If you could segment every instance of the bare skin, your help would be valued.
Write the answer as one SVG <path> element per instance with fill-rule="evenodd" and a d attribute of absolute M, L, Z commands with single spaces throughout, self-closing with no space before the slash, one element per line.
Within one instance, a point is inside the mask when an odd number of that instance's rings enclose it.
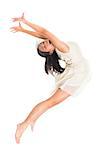
<path fill-rule="evenodd" d="M 29 114 L 27 118 L 21 123 L 17 125 L 16 134 L 15 132 L 15 137 L 16 143 L 20 143 L 20 139 L 26 129 L 29 125 L 32 125 L 33 126 L 38 118 L 46 111 L 56 105 L 64 101 L 65 100 L 67 100 L 65 99 L 70 100 L 68 99 L 67 99 L 70 95 L 69 93 L 63 91 L 59 88 L 55 93 L 56 94 L 54 94 L 49 98 L 47 100 L 43 101 L 35 106 Z"/>
<path fill-rule="evenodd" d="M 46 40 L 50 40 L 52 44 L 53 47 L 57 48 L 58 50 L 65 53 L 69 51 L 69 46 L 65 43 L 63 42 L 57 37 L 49 31 L 46 29 L 38 25 L 32 23 L 25 19 L 24 14 L 24 12 L 21 17 L 17 18 L 12 18 L 13 22 L 19 21 L 17 22 L 19 22 L 19 26 L 15 26 L 10 28 L 12 32 L 22 32 L 28 34 L 32 36 Z M 33 29 L 35 31 L 31 31 L 27 30 L 21 26 L 21 22 Z M 45 50 L 44 48 L 43 51 L 52 51 L 52 47 L 50 49 L 50 45 L 48 45 Z"/>
<path fill-rule="evenodd" d="M 52 53 L 54 49 L 55 48 L 56 48 L 60 51 L 64 53 L 68 52 L 69 50 L 69 46 L 60 40 L 53 34 L 44 28 L 32 23 L 25 19 L 24 14 L 24 12 L 21 17 L 16 18 L 12 18 L 14 23 L 15 22 L 17 21 L 19 22 L 19 26 L 17 26 L 11 27 L 11 31 L 14 32 L 20 32 L 25 33 L 32 36 L 39 38 L 44 39 L 44 42 L 43 42 L 39 44 L 39 48 L 41 51 L 48 52 Z M 16 143 L 20 143 L 20 140 L 24 132 L 29 125 L 33 126 L 38 118 L 46 111 L 56 105 L 67 99 L 70 95 L 68 92 L 62 91 L 59 87 L 58 90 L 50 97 L 47 100 L 43 101 L 35 106 L 29 114 L 27 118 L 21 123 L 17 125 L 16 134 L 15 132 L 15 137 Z M 21 22 L 25 24 L 34 30 L 35 31 L 30 31 L 23 28 L 21 24 Z M 52 42 L 50 43 L 49 44 L 49 39 Z"/>

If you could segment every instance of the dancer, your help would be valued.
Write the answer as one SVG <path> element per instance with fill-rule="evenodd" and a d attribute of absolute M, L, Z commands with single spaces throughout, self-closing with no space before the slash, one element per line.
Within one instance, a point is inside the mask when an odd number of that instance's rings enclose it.
<path fill-rule="evenodd" d="M 46 111 L 56 105 L 64 101 L 64 100 L 68 100 L 70 96 L 73 96 L 81 87 L 85 80 L 86 80 L 89 73 L 89 69 L 87 61 L 83 56 L 80 50 L 80 47 L 74 42 L 67 42 L 65 43 L 49 31 L 46 29 L 29 21 L 24 17 L 24 12 L 21 17 L 12 18 L 13 22 L 19 22 L 18 26 L 11 27 L 11 31 L 14 32 L 22 32 L 27 34 L 38 38 L 44 40 L 38 44 L 36 48 L 37 52 L 40 56 L 45 58 L 45 65 L 44 67 L 45 71 L 48 75 L 52 74 L 55 79 L 55 88 L 52 94 L 48 99 L 44 100 L 35 106 L 24 121 L 18 124 L 17 127 L 15 135 L 16 143 L 20 143 L 20 139 L 26 129 L 29 125 L 32 127 L 40 116 Z M 33 30 L 34 31 L 23 28 L 21 23 L 23 23 L 33 29 Z"/>

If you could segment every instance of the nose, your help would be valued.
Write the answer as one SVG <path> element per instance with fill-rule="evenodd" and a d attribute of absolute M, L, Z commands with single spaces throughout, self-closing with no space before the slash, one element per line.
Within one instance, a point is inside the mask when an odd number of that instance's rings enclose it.
<path fill-rule="evenodd" d="M 44 44 L 44 48 L 47 48 L 47 44 Z"/>
<path fill-rule="evenodd" d="M 44 43 L 44 47 L 47 47 L 48 45 L 48 41 L 45 41 Z"/>

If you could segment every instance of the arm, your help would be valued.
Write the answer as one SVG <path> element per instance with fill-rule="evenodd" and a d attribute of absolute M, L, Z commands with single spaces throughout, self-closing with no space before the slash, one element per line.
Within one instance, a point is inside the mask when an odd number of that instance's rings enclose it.
<path fill-rule="evenodd" d="M 41 37 L 45 39 L 49 39 L 52 43 L 59 51 L 64 52 L 68 52 L 69 50 L 69 46 L 65 43 L 61 41 L 54 35 L 50 32 L 48 31 L 44 28 L 37 25 L 29 22 L 25 20 L 23 21 L 27 23 L 24 23 L 28 25 L 37 31 L 38 35 L 40 34 L 40 36 L 41 34 L 40 39 Z"/>
<path fill-rule="evenodd" d="M 49 39 L 52 43 L 59 51 L 64 52 L 68 52 L 69 50 L 69 46 L 56 37 L 56 36 L 44 28 L 32 23 L 28 21 L 24 18 L 24 14 L 23 12 L 22 17 L 18 18 L 13 18 L 14 23 L 16 21 L 21 21 L 32 28 L 32 29 L 36 30 L 36 32 L 44 38 L 47 39 Z"/>
<path fill-rule="evenodd" d="M 38 32 L 42 32 L 43 31 L 43 27 L 41 27 L 38 25 L 34 24 L 29 21 L 25 19 L 24 14 L 24 12 L 21 17 L 13 18 L 12 17 L 13 21 L 13 22 L 20 21 L 18 22 L 22 22 L 33 29 L 34 30 Z"/>
<path fill-rule="evenodd" d="M 22 32 L 26 33 L 39 38 L 45 39 L 49 39 L 52 43 L 54 46 L 55 47 L 60 51 L 64 53 L 68 52 L 70 48 L 69 47 L 67 44 L 61 41 L 59 40 L 61 39 L 59 39 L 53 34 L 45 29 L 41 29 L 43 30 L 40 32 L 36 32 L 30 31 L 23 29 Z"/>
<path fill-rule="evenodd" d="M 27 25 L 33 29 L 34 30 L 38 32 L 42 32 L 43 31 L 43 27 L 41 27 L 38 25 L 32 23 L 25 19 L 24 21 L 23 19 L 23 23 Z"/>
<path fill-rule="evenodd" d="M 47 39 L 42 35 L 43 34 L 39 32 L 35 32 L 28 30 L 27 30 L 22 27 L 20 23 L 19 22 L 19 26 L 17 26 L 11 27 L 12 32 L 22 32 L 30 35 L 38 38 Z"/>
<path fill-rule="evenodd" d="M 29 30 L 23 29 L 21 32 L 25 33 L 38 38 L 45 39 L 47 39 L 40 34 L 41 33 L 31 31 Z"/>
<path fill-rule="evenodd" d="M 45 28 L 42 32 L 42 34 L 43 34 L 45 38 L 49 39 L 56 48 L 60 51 L 65 53 L 69 51 L 70 48 L 69 47 L 66 43 L 63 42 L 59 39 L 53 34 L 47 30 Z"/>
<path fill-rule="evenodd" d="M 42 36 L 39 32 L 34 32 L 29 30 L 23 29 L 21 32 L 25 33 L 38 38 L 45 39 L 46 39 L 46 38 Z"/>

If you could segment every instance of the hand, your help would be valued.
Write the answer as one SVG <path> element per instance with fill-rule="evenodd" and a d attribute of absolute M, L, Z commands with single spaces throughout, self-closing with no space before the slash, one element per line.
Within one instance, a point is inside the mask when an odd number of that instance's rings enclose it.
<path fill-rule="evenodd" d="M 23 21 L 25 20 L 24 15 L 24 14 L 23 12 L 21 17 L 13 18 L 12 17 L 13 22 L 20 21 L 24 22 Z"/>
<path fill-rule="evenodd" d="M 19 26 L 15 26 L 10 28 L 11 30 L 11 32 L 15 33 L 21 31 L 23 31 L 23 29 L 19 21 Z"/>

